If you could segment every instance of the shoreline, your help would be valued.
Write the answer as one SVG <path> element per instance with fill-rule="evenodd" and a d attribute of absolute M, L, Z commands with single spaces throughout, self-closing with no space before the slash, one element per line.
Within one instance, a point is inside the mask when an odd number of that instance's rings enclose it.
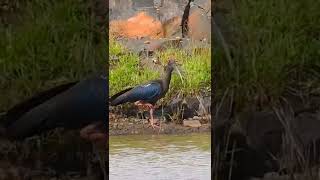
<path fill-rule="evenodd" d="M 182 124 L 178 124 L 174 122 L 161 122 L 160 127 L 160 129 L 158 128 L 153 129 L 149 123 L 147 119 L 140 119 L 131 117 L 127 118 L 119 117 L 115 117 L 115 115 L 111 116 L 109 116 L 109 136 L 113 136 L 136 135 L 177 135 L 197 133 L 210 133 L 211 131 L 211 122 L 210 120 L 206 121 L 199 121 L 201 125 L 196 126 L 192 127 L 186 126 Z M 184 121 L 198 121 L 193 118 L 192 119 L 188 118 L 190 119 Z"/>

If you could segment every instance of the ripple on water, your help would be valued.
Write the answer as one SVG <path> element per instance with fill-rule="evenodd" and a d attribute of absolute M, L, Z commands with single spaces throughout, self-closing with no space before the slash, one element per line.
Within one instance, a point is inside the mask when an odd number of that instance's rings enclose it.
<path fill-rule="evenodd" d="M 210 180 L 210 164 L 211 160 L 210 139 L 210 134 L 193 134 L 195 135 L 173 136 L 166 135 L 156 136 L 126 136 L 110 137 L 109 160 L 109 164 L 110 180 L 169 180 L 173 179 L 178 180 Z"/>

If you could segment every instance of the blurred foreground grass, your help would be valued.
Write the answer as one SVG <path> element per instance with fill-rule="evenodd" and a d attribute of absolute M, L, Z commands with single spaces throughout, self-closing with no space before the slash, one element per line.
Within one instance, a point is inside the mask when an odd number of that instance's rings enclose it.
<path fill-rule="evenodd" d="M 225 92 L 234 92 L 236 101 L 240 108 L 253 103 L 262 99 L 276 100 L 282 97 L 288 92 L 303 95 L 320 94 L 320 53 L 319 49 L 320 45 L 320 2 L 311 0 L 299 1 L 300 0 L 286 1 L 280 1 L 272 0 L 268 1 L 247 0 L 233 1 L 232 11 L 226 16 L 233 31 L 231 51 L 232 49 L 232 65 L 229 65 L 227 60 L 223 58 L 221 50 L 214 54 L 215 61 L 213 65 L 217 84 L 217 97 L 221 98 Z"/>
<path fill-rule="evenodd" d="M 105 50 L 106 44 L 100 34 L 97 30 L 97 26 L 92 18 L 91 13 L 88 9 L 90 5 L 88 1 L 78 1 L 74 0 L 56 1 L 22 0 L 20 1 L 10 1 L 8 11 L 2 11 L 2 20 L 0 26 L 0 96 L 0 111 L 4 111 L 15 104 L 40 91 L 62 83 L 80 79 L 91 73 L 103 70 L 106 61 Z"/>

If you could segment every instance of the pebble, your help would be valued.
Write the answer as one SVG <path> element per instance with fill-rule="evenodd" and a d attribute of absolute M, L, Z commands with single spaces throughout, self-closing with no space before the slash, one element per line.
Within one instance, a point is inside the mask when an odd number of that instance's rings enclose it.
<path fill-rule="evenodd" d="M 183 120 L 183 125 L 187 127 L 192 127 L 196 128 L 197 127 L 201 127 L 201 124 L 199 120 Z"/>
<path fill-rule="evenodd" d="M 201 120 L 202 118 L 198 116 L 194 116 L 193 119 L 196 120 Z"/>

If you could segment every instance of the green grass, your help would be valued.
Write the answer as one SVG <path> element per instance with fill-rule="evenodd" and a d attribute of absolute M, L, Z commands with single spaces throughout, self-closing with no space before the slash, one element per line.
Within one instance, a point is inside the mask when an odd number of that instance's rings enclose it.
<path fill-rule="evenodd" d="M 102 70 L 106 61 L 105 52 L 106 42 L 95 42 L 95 38 L 104 39 L 94 30 L 97 28 L 91 18 L 91 15 L 88 10 L 89 2 L 72 0 L 58 1 L 25 0 L 19 2 L 19 7 L 15 9 L 9 16 L 13 16 L 8 25 L 0 24 L 0 31 L 1 36 L 0 43 L 0 111 L 6 110 L 15 104 L 40 91 L 62 83 L 80 79 L 86 76 L 90 73 Z"/>
<path fill-rule="evenodd" d="M 210 49 L 199 53 L 193 52 L 189 55 L 185 50 L 170 48 L 162 52 L 155 55 L 159 57 L 161 64 L 166 64 L 171 56 L 175 58 L 181 66 L 184 83 L 180 80 L 180 77 L 176 74 L 172 75 L 172 80 L 170 84 L 170 88 L 167 97 L 173 96 L 182 93 L 187 96 L 198 94 L 202 91 L 206 91 L 210 90 L 211 84 L 211 58 Z M 160 72 L 145 68 L 141 69 L 138 65 L 139 61 L 139 55 L 129 52 L 117 42 L 111 38 L 110 41 L 109 52 L 111 56 L 119 56 L 119 62 L 110 62 L 111 64 L 109 79 L 110 95 L 112 95 L 119 91 L 123 90 L 124 88 L 133 86 L 161 77 L 161 72 Z"/>
<path fill-rule="evenodd" d="M 294 89 L 308 93 L 320 93 L 320 63 L 319 59 L 320 55 L 319 47 L 320 27 L 320 3 L 312 0 L 301 1 L 297 0 L 290 1 L 286 0 L 280 1 L 272 0 L 268 1 L 248 0 L 241 0 L 235 2 L 231 12 L 227 16 L 230 25 L 235 29 L 232 39 L 233 45 L 231 50 L 233 55 L 233 69 L 229 65 L 219 49 L 214 55 L 214 67 L 218 84 L 217 93 L 217 97 L 221 98 L 227 89 L 234 89 L 236 96 L 235 98 L 239 107 L 245 107 L 242 105 L 252 103 L 260 97 L 268 97 L 272 101 L 280 98 L 290 89 Z"/>

